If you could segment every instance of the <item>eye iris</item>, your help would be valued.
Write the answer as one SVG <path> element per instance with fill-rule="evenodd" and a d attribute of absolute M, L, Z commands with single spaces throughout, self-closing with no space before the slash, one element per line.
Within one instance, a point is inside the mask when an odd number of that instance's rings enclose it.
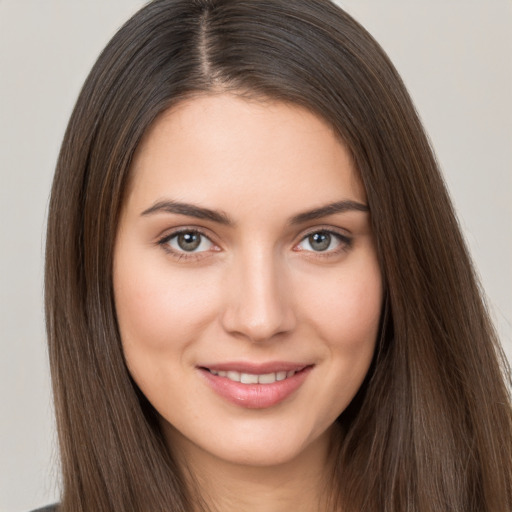
<path fill-rule="evenodd" d="M 331 235 L 328 233 L 314 233 L 307 238 L 312 248 L 316 251 L 324 251 L 330 246 L 331 240 Z"/>
<path fill-rule="evenodd" d="M 178 235 L 177 240 L 178 245 L 182 250 L 187 251 L 192 251 L 198 248 L 201 242 L 201 235 L 191 232 L 186 233 L 182 233 Z"/>

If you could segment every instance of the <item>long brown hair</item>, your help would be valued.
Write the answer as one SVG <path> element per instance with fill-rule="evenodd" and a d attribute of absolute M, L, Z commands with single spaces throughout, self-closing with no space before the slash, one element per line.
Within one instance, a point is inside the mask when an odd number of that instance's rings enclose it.
<path fill-rule="evenodd" d="M 145 131 L 160 113 L 187 96 L 221 90 L 293 102 L 314 111 L 334 127 L 351 152 L 366 189 L 386 292 L 381 332 L 371 370 L 356 397 L 338 420 L 343 431 L 333 488 L 338 507 L 346 512 L 454 511 L 505 512 L 512 510 L 512 428 L 510 400 L 503 376 L 504 360 L 481 298 L 479 288 L 438 167 L 413 105 L 398 75 L 382 49 L 360 25 L 329 0 L 155 0 L 140 11 L 119 30 L 98 59 L 81 92 L 65 134 L 53 184 L 48 224 L 45 283 L 47 330 L 63 472 L 62 511 L 190 511 L 199 505 L 187 490 L 182 472 L 165 446 L 152 408 L 133 382 L 124 363 L 117 325 L 112 286 L 112 256 L 119 214 L 134 152 Z"/>

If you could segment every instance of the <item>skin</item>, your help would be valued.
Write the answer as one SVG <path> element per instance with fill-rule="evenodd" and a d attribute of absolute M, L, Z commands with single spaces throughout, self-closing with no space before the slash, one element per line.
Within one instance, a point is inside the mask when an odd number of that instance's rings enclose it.
<path fill-rule="evenodd" d="M 140 145 L 133 163 L 133 176 L 121 215 L 114 256 L 114 289 L 119 326 L 127 365 L 135 381 L 158 412 L 170 449 L 191 471 L 208 501 L 224 511 L 235 510 L 318 510 L 330 469 L 329 453 L 336 429 L 334 421 L 356 394 L 368 370 L 375 347 L 382 301 L 382 285 L 368 211 L 352 210 L 324 214 L 314 219 L 296 218 L 302 213 L 344 200 L 366 205 L 366 194 L 347 151 L 330 126 L 309 111 L 293 105 L 267 100 L 248 100 L 230 93 L 196 96 L 177 105 L 157 118 Z M 262 408 L 248 408 L 228 401 L 206 384 L 200 366 L 233 361 L 257 363 L 288 361 L 309 365 L 310 370 L 299 388 L 279 404 Z M 229 225 L 206 218 L 154 208 L 161 201 L 188 203 L 218 212 L 231 220 Z M 175 230 L 200 230 L 201 245 L 193 251 L 182 250 Z M 309 236 L 333 231 L 326 250 Z"/>

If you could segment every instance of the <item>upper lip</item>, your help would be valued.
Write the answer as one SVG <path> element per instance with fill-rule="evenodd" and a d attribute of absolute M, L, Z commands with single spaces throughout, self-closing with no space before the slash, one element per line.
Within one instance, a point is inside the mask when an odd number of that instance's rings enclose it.
<path fill-rule="evenodd" d="M 200 365 L 197 367 L 215 371 L 237 371 L 242 373 L 255 374 L 257 375 L 273 373 L 281 371 L 299 371 L 313 364 L 284 361 L 273 361 L 262 363 L 245 362 L 241 361 L 239 362 L 233 361 L 231 362 L 216 363 Z"/>

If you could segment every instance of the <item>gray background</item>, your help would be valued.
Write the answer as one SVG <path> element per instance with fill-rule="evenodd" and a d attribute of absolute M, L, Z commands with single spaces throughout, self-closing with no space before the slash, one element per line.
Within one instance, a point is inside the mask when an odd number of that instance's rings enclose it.
<path fill-rule="evenodd" d="M 50 184 L 56 157 L 65 126 L 80 87 L 97 55 L 123 21 L 145 2 L 135 0 L 0 0 L 0 410 L 0 512 L 20 512 L 58 499 L 58 466 L 44 334 L 42 295 L 42 276 L 45 220 Z M 512 90 L 512 0 L 347 0 L 338 2 L 366 26 L 388 52 L 408 86 L 436 150 L 508 357 L 512 358 Z"/>

